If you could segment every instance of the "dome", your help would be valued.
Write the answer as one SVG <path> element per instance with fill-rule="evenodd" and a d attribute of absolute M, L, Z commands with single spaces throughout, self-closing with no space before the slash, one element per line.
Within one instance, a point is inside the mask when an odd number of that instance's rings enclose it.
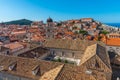
<path fill-rule="evenodd" d="M 47 20 L 47 22 L 53 22 L 53 20 L 49 17 Z"/>

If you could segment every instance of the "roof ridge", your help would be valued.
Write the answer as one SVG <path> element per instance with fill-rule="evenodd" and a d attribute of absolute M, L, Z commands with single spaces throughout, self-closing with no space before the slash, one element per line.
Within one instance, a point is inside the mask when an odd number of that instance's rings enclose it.
<path fill-rule="evenodd" d="M 108 69 L 112 72 L 111 69 L 111 67 L 106 64 L 100 57 L 97 57 L 101 60 L 102 64 L 103 62 L 105 66 L 106 65 Z M 98 55 L 97 54 L 97 56 L 98 56 Z"/>
<path fill-rule="evenodd" d="M 58 66 L 53 69 L 50 70 L 46 72 L 41 76 L 39 80 L 45 80 L 49 78 L 49 80 L 55 80 L 63 68 L 64 64 L 62 64 Z M 47 76 L 47 77 L 46 78 L 46 76 Z"/>
<path fill-rule="evenodd" d="M 0 56 L 5 57 L 15 58 L 18 59 L 14 62 L 17 62 L 17 60 L 22 59 L 30 60 L 41 61 L 46 62 L 50 62 L 52 61 L 40 60 L 32 58 L 19 57 L 6 55 L 0 55 Z M 59 62 L 53 62 L 56 63 L 61 63 Z"/>
<path fill-rule="evenodd" d="M 56 79 L 60 73 L 63 69 L 65 65 L 64 63 L 61 69 L 57 75 L 54 80 L 56 80 Z"/>
<path fill-rule="evenodd" d="M 101 59 L 102 62 L 110 69 L 111 67 L 109 66 L 110 65 L 110 62 L 109 63 L 107 63 L 100 57 L 99 53 L 96 52 L 97 54 L 96 55 Z M 100 44 L 97 44 L 97 47 L 100 46 L 103 47 L 103 46 L 100 45 Z M 107 53 L 103 53 L 106 54 L 107 58 L 109 59 L 109 58 L 108 56 Z M 97 48 L 97 51 L 99 48 Z M 105 47 L 104 48 L 105 48 Z"/>
<path fill-rule="evenodd" d="M 92 57 L 96 54 L 96 49 L 97 49 L 96 47 L 97 47 L 97 43 L 89 46 L 86 49 L 84 53 L 83 57 L 81 61 L 82 61 L 82 63 L 79 64 L 81 65 L 90 59 Z M 90 54 L 87 53 L 93 53 L 91 54 L 92 56 L 90 56 Z M 92 51 L 91 48 L 93 48 Z M 86 59 L 86 57 L 88 58 Z M 87 55 L 87 56 L 86 56 Z M 84 61 L 84 62 L 83 62 Z"/>

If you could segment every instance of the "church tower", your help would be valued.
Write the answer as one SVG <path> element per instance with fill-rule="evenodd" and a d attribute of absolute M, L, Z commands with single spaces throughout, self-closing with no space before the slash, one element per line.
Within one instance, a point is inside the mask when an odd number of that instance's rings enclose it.
<path fill-rule="evenodd" d="M 53 21 L 50 17 L 47 19 L 46 32 L 46 38 L 54 38 L 54 25 Z"/>

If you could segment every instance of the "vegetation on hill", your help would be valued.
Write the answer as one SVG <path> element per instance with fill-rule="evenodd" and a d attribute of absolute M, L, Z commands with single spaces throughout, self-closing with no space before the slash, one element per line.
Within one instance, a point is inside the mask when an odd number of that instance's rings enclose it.
<path fill-rule="evenodd" d="M 88 32 L 84 30 L 80 30 L 79 33 L 85 35 L 89 34 L 88 33 Z"/>
<path fill-rule="evenodd" d="M 100 33 L 105 35 L 109 33 L 108 31 L 104 30 L 103 29 Z"/>
<path fill-rule="evenodd" d="M 10 24 L 21 25 L 31 25 L 32 21 L 25 19 L 19 19 L 21 20 L 16 20 L 8 22 L 5 22 L 5 24 L 9 24 L 8 25 Z"/>

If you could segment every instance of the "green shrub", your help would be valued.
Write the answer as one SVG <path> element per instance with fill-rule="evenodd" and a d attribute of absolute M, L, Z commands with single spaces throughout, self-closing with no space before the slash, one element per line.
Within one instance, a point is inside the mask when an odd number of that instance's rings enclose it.
<path fill-rule="evenodd" d="M 101 33 L 105 35 L 109 33 L 108 31 L 104 30 L 102 30 Z"/>
<path fill-rule="evenodd" d="M 83 30 L 79 30 L 79 33 L 85 35 L 89 34 L 88 33 L 87 31 Z"/>
<path fill-rule="evenodd" d="M 58 62 L 61 62 L 61 60 L 62 59 L 58 58 Z"/>
<path fill-rule="evenodd" d="M 65 59 L 65 63 L 68 63 L 67 59 L 66 61 Z"/>

